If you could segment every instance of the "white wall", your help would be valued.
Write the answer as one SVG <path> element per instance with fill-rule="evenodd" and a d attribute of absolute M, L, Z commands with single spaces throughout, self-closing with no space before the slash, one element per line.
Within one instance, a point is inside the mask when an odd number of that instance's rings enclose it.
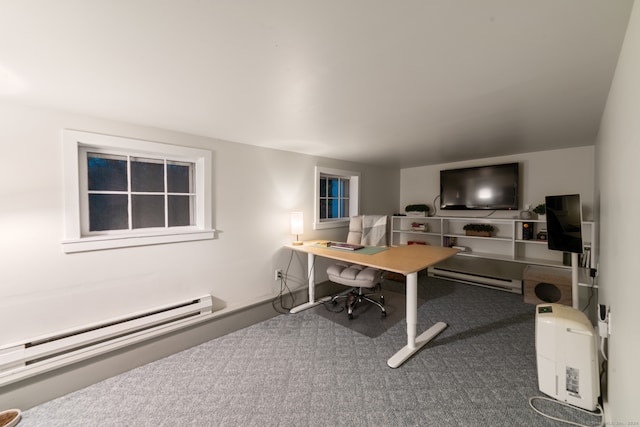
<path fill-rule="evenodd" d="M 640 4 L 636 2 L 633 8 L 625 39 L 603 117 L 596 147 L 599 210 L 600 214 L 600 267 L 599 272 L 600 302 L 609 305 L 611 310 L 611 336 L 609 342 L 608 381 L 608 396 L 606 401 L 605 412 L 609 425 L 637 425 L 640 421 L 640 393 L 637 388 L 640 383 L 640 308 L 640 272 L 638 268 L 638 249 L 639 235 L 637 226 L 640 210 L 640 192 L 638 188 L 640 181 L 640 121 L 637 116 L 640 110 Z"/>
<path fill-rule="evenodd" d="M 405 205 L 413 203 L 426 203 L 432 206 L 435 198 L 439 195 L 439 170 L 517 162 L 520 162 L 520 209 L 529 204 L 532 208 L 545 201 L 545 195 L 580 194 L 583 207 L 583 220 L 593 220 L 594 190 L 594 146 L 583 147 L 530 153 L 427 166 L 401 169 L 400 211 L 404 211 Z M 441 216 L 486 216 L 488 211 L 448 211 L 438 211 Z M 491 217 L 500 218 L 510 218 L 518 216 L 520 212 L 498 211 Z M 439 207 L 439 199 L 435 203 Z"/>
<path fill-rule="evenodd" d="M 362 212 L 391 214 L 398 203 L 399 171 L 260 148 L 191 135 L 0 102 L 0 149 L 3 154 L 0 178 L 0 346 L 14 342 L 207 293 L 215 296 L 217 309 L 246 306 L 255 301 L 273 297 L 279 288 L 273 277 L 274 268 L 286 268 L 290 253 L 281 246 L 290 241 L 289 212 L 301 209 L 305 215 L 305 239 L 318 238 L 336 239 L 346 236 L 346 231 L 311 231 L 314 187 L 314 165 L 362 171 Z M 214 240 L 70 254 L 64 254 L 60 245 L 64 226 L 62 152 L 61 131 L 67 128 L 208 149 L 213 151 L 213 223 L 218 232 Z M 304 286 L 303 259 L 296 256 L 289 285 L 294 288 Z"/>

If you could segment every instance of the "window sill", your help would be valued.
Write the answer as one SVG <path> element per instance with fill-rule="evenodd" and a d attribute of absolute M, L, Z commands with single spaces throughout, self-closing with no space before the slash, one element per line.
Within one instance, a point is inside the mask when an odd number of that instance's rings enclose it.
<path fill-rule="evenodd" d="M 326 229 L 337 228 L 348 227 L 349 225 L 349 219 L 339 219 L 341 220 L 337 220 L 318 222 L 314 222 L 313 225 L 313 229 L 315 230 Z"/>
<path fill-rule="evenodd" d="M 210 240 L 215 238 L 215 230 L 209 229 L 207 230 L 202 230 L 174 233 L 119 236 L 104 236 L 88 237 L 72 240 L 66 240 L 62 242 L 63 251 L 66 253 L 73 253 L 93 251 L 111 249 L 162 244 L 204 240 Z"/>

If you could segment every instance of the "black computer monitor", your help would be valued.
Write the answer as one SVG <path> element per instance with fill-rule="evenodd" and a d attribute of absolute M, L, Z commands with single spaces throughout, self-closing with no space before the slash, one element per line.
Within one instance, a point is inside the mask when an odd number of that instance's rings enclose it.
<path fill-rule="evenodd" d="M 566 252 L 579 253 L 583 253 L 583 247 L 581 231 L 582 216 L 580 198 L 579 194 L 571 194 L 573 195 L 546 196 L 545 201 L 546 207 L 548 242 L 548 249 L 555 250 Z"/>

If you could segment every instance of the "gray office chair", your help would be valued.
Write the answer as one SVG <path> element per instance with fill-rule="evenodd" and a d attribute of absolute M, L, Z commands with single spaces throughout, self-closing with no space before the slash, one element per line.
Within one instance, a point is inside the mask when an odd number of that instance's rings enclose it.
<path fill-rule="evenodd" d="M 386 317 L 386 310 L 384 304 L 384 296 L 380 294 L 378 302 L 371 297 L 372 293 L 365 293 L 365 290 L 380 288 L 383 278 L 383 271 L 381 270 L 356 264 L 349 264 L 342 261 L 327 267 L 327 273 L 330 281 L 353 288 L 332 297 L 331 302 L 336 305 L 339 298 L 347 298 L 348 319 L 353 319 L 353 311 L 357 304 L 364 301 L 377 305 L 381 310 L 382 317 Z M 387 217 L 378 215 L 353 216 L 350 220 L 347 243 L 371 246 L 387 246 Z"/>

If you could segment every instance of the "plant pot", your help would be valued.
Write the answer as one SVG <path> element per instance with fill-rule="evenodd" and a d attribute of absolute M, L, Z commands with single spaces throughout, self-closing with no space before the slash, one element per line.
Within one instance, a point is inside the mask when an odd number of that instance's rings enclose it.
<path fill-rule="evenodd" d="M 466 236 L 470 236 L 487 237 L 491 237 L 491 232 L 489 231 L 481 231 L 465 230 Z"/>
<path fill-rule="evenodd" d="M 532 218 L 532 212 L 527 210 L 528 211 L 521 211 L 520 216 L 521 219 L 528 220 Z"/>

